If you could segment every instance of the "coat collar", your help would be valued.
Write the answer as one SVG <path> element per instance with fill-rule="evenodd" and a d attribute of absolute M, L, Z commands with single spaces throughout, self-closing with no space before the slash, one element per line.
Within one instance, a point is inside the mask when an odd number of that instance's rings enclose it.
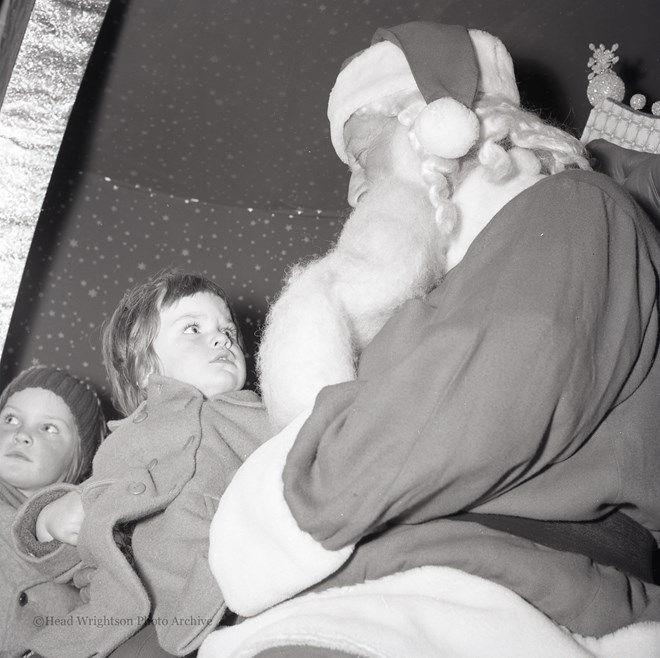
<path fill-rule="evenodd" d="M 108 422 L 109 431 L 115 431 L 122 425 L 144 410 L 147 405 L 152 409 L 168 404 L 180 404 L 184 400 L 206 400 L 201 391 L 195 387 L 176 379 L 160 375 L 151 375 L 147 389 L 147 399 L 139 405 L 133 413 L 123 419 Z M 263 406 L 260 398 L 253 390 L 243 389 L 214 396 L 210 401 L 217 402 L 226 402 L 243 406 Z"/>
<path fill-rule="evenodd" d="M 0 481 L 0 500 L 8 504 L 17 510 L 27 498 L 21 491 L 9 484 L 1 480 Z"/>

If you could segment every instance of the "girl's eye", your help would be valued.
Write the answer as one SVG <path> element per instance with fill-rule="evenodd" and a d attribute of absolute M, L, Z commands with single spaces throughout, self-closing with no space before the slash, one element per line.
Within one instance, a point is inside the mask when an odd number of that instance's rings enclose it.
<path fill-rule="evenodd" d="M 5 424 L 11 425 L 15 425 L 19 422 L 17 417 L 10 413 L 9 413 L 2 417 L 2 422 Z"/>
<path fill-rule="evenodd" d="M 56 425 L 49 423 L 43 425 L 42 429 L 47 433 L 54 434 L 59 433 L 59 431 Z"/>
<path fill-rule="evenodd" d="M 195 323 L 191 323 L 187 325 L 186 325 L 183 333 L 192 334 L 196 334 L 200 333 L 200 329 L 199 324 Z"/>
<path fill-rule="evenodd" d="M 223 332 L 224 333 L 232 337 L 236 335 L 236 328 L 233 326 L 229 326 L 231 327 L 227 327 L 222 330 Z"/>

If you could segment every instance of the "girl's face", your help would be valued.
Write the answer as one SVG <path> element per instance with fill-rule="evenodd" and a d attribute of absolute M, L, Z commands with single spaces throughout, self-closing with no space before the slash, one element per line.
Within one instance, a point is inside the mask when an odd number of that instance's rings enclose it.
<path fill-rule="evenodd" d="M 223 299 L 209 292 L 200 292 L 183 298 L 160 310 L 160 329 L 152 345 L 161 364 L 161 374 L 195 386 L 208 398 L 220 394 L 243 389 L 246 377 L 246 367 L 243 352 L 237 341 L 237 329 L 234 324 L 229 309 Z"/>
<path fill-rule="evenodd" d="M 28 496 L 46 486 L 63 479 L 75 456 L 76 446 L 80 441 L 75 420 L 67 404 L 52 391 L 40 388 L 27 388 L 10 396 L 0 414 L 0 479 L 17 488 Z"/>

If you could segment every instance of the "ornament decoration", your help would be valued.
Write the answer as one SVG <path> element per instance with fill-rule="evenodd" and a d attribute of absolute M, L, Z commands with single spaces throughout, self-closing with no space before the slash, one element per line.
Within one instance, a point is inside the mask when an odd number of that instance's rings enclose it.
<path fill-rule="evenodd" d="M 619 46 L 618 43 L 613 44 L 612 49 L 606 49 L 602 43 L 597 49 L 592 42 L 588 47 L 592 50 L 593 54 L 589 59 L 587 65 L 593 70 L 588 76 L 589 81 L 600 74 L 611 70 L 614 64 L 619 61 L 619 57 L 614 55 Z"/>
<path fill-rule="evenodd" d="M 602 43 L 596 48 L 594 44 L 590 42 L 589 47 L 593 53 L 587 64 L 591 71 L 588 75 L 589 83 L 587 89 L 587 96 L 593 108 L 607 98 L 622 102 L 625 92 L 625 86 L 622 80 L 611 68 L 619 61 L 619 57 L 615 53 L 619 46 L 617 42 L 608 50 Z"/>
<path fill-rule="evenodd" d="M 588 77 L 589 81 L 587 95 L 593 107 L 588 118 L 581 140 L 584 144 L 596 139 L 603 139 L 628 149 L 650 153 L 660 153 L 660 101 L 653 103 L 650 114 L 642 112 L 647 102 L 645 95 L 638 93 L 632 94 L 628 106 L 622 103 L 626 88 L 622 80 L 610 68 L 620 60 L 615 53 L 619 47 L 616 43 L 608 50 L 602 43 L 597 49 L 592 42 L 589 46 L 592 52 L 587 64 L 592 70 Z"/>
<path fill-rule="evenodd" d="M 637 111 L 641 111 L 644 107 L 646 103 L 646 98 L 643 94 L 637 93 L 632 96 L 630 100 L 630 106 Z"/>

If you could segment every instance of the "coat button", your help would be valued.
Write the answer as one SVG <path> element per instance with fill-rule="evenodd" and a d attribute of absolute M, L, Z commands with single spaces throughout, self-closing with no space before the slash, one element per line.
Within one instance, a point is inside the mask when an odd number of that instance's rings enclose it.
<path fill-rule="evenodd" d="M 144 493 L 146 489 L 146 485 L 141 482 L 131 482 L 128 487 L 128 492 L 132 494 L 138 495 Z"/>
<path fill-rule="evenodd" d="M 18 602 L 21 607 L 25 606 L 28 602 L 28 598 L 27 594 L 24 591 L 20 593 L 18 598 Z"/>
<path fill-rule="evenodd" d="M 158 463 L 158 460 L 154 458 L 148 463 L 147 468 L 149 470 L 153 469 Z"/>
<path fill-rule="evenodd" d="M 138 412 L 133 419 L 134 423 L 138 424 L 142 422 L 147 419 L 148 415 L 147 411 L 145 410 L 141 410 L 143 411 Z"/>

